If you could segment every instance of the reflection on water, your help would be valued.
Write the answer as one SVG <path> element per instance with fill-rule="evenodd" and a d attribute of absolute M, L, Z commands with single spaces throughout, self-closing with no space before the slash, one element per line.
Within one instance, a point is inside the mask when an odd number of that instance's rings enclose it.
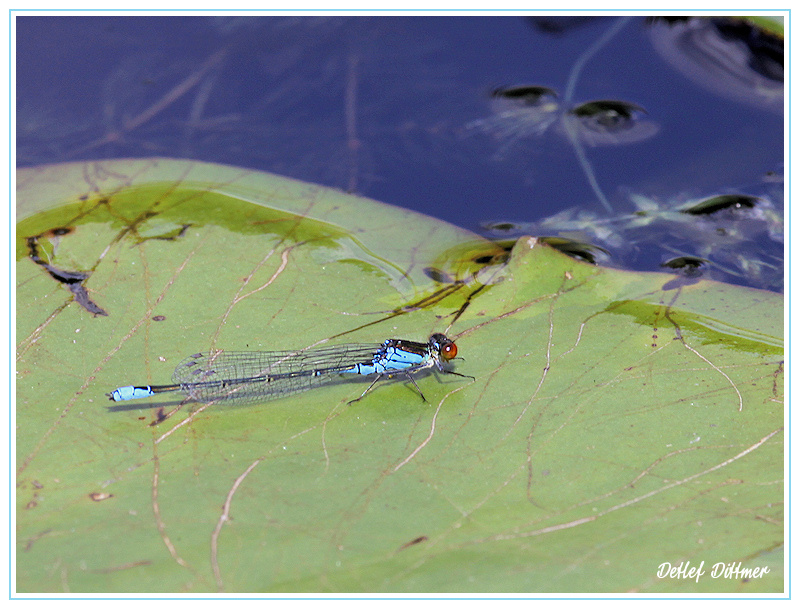
<path fill-rule="evenodd" d="M 566 99 L 561 103 L 554 88 L 530 84 L 494 90 L 491 105 L 493 116 L 473 122 L 469 126 L 492 134 L 501 142 L 494 158 L 501 161 L 520 140 L 540 136 L 556 124 L 564 128 L 582 170 L 606 212 L 606 217 L 586 208 L 568 209 L 538 221 L 518 223 L 502 221 L 484 225 L 490 235 L 529 234 L 544 236 L 565 253 L 594 262 L 597 245 L 618 265 L 657 269 L 656 251 L 661 259 L 660 266 L 674 271 L 692 282 L 705 273 L 722 280 L 781 291 L 783 284 L 783 193 L 773 188 L 771 195 L 724 194 L 693 202 L 684 195 L 665 203 L 639 194 L 629 195 L 636 210 L 633 214 L 613 208 L 600 184 L 591 161 L 582 144 L 593 146 L 639 142 L 654 136 L 659 129 L 654 122 L 641 119 L 647 112 L 640 104 L 610 99 L 587 102 L 568 108 L 572 88 L 578 81 L 578 75 L 593 54 L 601 51 L 622 28 L 611 30 L 577 60 L 571 71 Z M 682 72 L 702 80 L 704 86 L 720 87 L 733 97 L 774 110 L 783 106 L 782 46 L 775 47 L 776 37 L 746 22 L 723 19 L 680 19 L 650 20 L 652 36 L 659 47 L 670 49 L 669 59 L 680 64 Z"/>
<path fill-rule="evenodd" d="M 670 65 L 701 86 L 725 97 L 777 112 L 782 112 L 784 102 L 783 39 L 747 21 L 733 18 L 699 19 L 680 18 L 655 20 L 651 25 L 650 32 L 654 47 Z"/>
<path fill-rule="evenodd" d="M 17 161 L 21 166 L 88 159 L 163 156 L 184 157 L 259 169 L 344 189 L 426 213 L 471 229 L 507 218 L 550 225 L 546 236 L 559 237 L 549 220 L 570 209 L 611 221 L 638 211 L 630 193 L 635 192 L 668 210 L 709 193 L 748 192 L 770 203 L 780 216 L 783 199 L 773 184 L 756 184 L 763 174 L 782 171 L 783 41 L 745 22 L 698 19 L 649 22 L 643 18 L 538 18 L 494 17 L 169 17 L 22 17 L 17 22 Z M 634 248 L 616 249 L 601 240 L 596 245 L 610 249 L 612 264 L 654 271 L 663 260 L 646 260 Z M 701 256 L 701 244 L 678 253 Z M 744 271 L 739 280 L 747 284 L 758 273 Z M 776 264 L 773 258 L 762 258 L 756 265 Z M 742 261 L 728 265 L 741 273 Z M 648 230 L 666 229 L 655 221 Z"/>
<path fill-rule="evenodd" d="M 701 200 L 663 202 L 633 193 L 630 198 L 637 211 L 606 218 L 595 212 L 577 209 L 567 210 L 534 223 L 517 223 L 505 222 L 486 225 L 484 229 L 500 238 L 523 234 L 556 235 L 579 244 L 585 242 L 584 250 L 591 252 L 591 246 L 601 246 L 609 256 L 602 263 L 626 266 L 631 261 L 640 268 L 658 270 L 659 266 L 675 270 L 686 276 L 695 277 L 706 274 L 714 279 L 779 291 L 783 289 L 783 206 L 768 196 L 757 197 L 740 194 L 717 195 Z M 782 191 L 776 188 L 772 193 L 779 198 Z"/>
<path fill-rule="evenodd" d="M 558 102 L 558 93 L 549 87 L 533 85 L 520 85 L 495 90 L 492 94 L 491 106 L 492 116 L 468 123 L 467 128 L 480 130 L 495 137 L 500 143 L 492 158 L 502 160 L 520 140 L 539 136 L 556 124 L 562 137 L 567 137 L 566 129 L 571 128 L 583 142 L 590 146 L 617 145 L 638 142 L 652 137 L 658 130 L 657 124 L 640 118 L 647 112 L 640 105 L 620 100 L 601 100 L 591 101 L 568 107 Z"/>

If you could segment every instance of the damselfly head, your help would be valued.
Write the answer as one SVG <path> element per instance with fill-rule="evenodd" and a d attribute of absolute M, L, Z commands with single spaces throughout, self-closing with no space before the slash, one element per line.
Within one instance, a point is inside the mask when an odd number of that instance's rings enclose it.
<path fill-rule="evenodd" d="M 438 353 L 440 357 L 446 361 L 454 359 L 457 355 L 458 351 L 455 343 L 444 335 L 440 333 L 435 333 L 429 339 L 429 346 Z"/>

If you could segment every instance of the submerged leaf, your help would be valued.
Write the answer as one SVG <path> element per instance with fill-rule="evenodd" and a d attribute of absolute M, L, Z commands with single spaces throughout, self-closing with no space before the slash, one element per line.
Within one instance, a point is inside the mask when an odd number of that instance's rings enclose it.
<path fill-rule="evenodd" d="M 659 131 L 656 124 L 650 121 L 644 121 L 638 116 L 647 112 L 640 105 L 618 100 L 597 100 L 584 103 L 569 110 L 564 120 L 573 120 L 583 141 L 591 145 L 620 144 L 637 142 L 651 137 Z"/>
<path fill-rule="evenodd" d="M 549 97 L 554 99 L 558 97 L 556 91 L 548 87 L 533 85 L 519 85 L 519 86 L 496 88 L 492 93 L 492 97 L 510 100 L 523 106 L 536 106 L 545 103 L 551 103 L 546 99 Z"/>
<path fill-rule="evenodd" d="M 721 195 L 709 198 L 680 210 L 682 213 L 694 215 L 710 215 L 725 210 L 731 210 L 752 209 L 758 201 L 758 197 L 733 194 L 735 195 Z"/>

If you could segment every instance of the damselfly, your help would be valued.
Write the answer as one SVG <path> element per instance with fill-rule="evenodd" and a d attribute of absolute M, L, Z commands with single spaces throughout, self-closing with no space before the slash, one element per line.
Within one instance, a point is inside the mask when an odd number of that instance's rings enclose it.
<path fill-rule="evenodd" d="M 411 374 L 434 368 L 440 372 L 468 378 L 475 378 L 446 369 L 445 364 L 457 356 L 457 348 L 454 342 L 441 333 L 435 333 L 424 343 L 400 339 L 389 339 L 380 344 L 348 344 L 293 351 L 259 352 L 235 352 L 221 351 L 194 354 L 177 365 L 172 378 L 174 384 L 119 387 L 107 395 L 109 399 L 116 402 L 149 397 L 166 392 L 183 392 L 188 401 L 201 402 L 223 401 L 252 402 L 271 400 L 356 376 L 375 376 L 372 382 L 355 402 L 359 400 L 371 390 L 380 379 L 402 375 L 410 380 L 424 401 L 426 400 Z"/>

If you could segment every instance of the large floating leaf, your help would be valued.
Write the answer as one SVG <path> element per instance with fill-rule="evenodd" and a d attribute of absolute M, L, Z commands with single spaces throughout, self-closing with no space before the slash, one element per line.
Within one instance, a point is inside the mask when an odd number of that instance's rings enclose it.
<path fill-rule="evenodd" d="M 17 589 L 21 592 L 779 592 L 783 590 L 783 392 L 782 301 L 779 295 L 709 282 L 596 268 L 523 237 L 508 252 L 434 219 L 315 186 L 241 169 L 163 159 L 76 164 L 21 170 L 18 175 L 17 350 Z M 476 379 L 434 374 L 416 379 L 428 403 L 403 379 L 380 383 L 360 401 L 348 405 L 367 385 L 349 381 L 260 405 L 187 406 L 155 426 L 165 404 L 109 403 L 104 394 L 122 384 L 167 382 L 182 357 L 209 348 L 268 350 L 301 348 L 317 343 L 380 342 L 389 336 L 419 340 L 442 330 L 457 339 L 462 360 L 455 360 L 455 369 Z M 704 567 L 699 578 L 658 577 L 663 564 Z M 715 562 L 765 571 L 712 578 Z"/>

